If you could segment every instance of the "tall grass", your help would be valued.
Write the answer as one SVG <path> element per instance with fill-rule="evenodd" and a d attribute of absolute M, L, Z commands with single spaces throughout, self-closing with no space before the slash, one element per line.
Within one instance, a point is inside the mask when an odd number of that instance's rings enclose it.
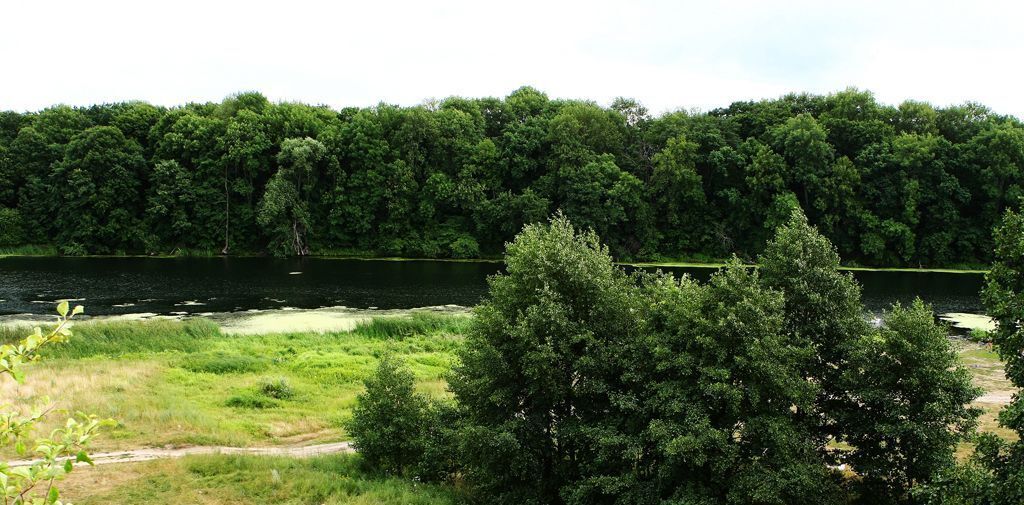
<path fill-rule="evenodd" d="M 400 339 L 418 335 L 432 335 L 441 333 L 452 334 L 463 334 L 469 329 L 470 317 L 463 315 L 440 314 L 428 312 L 415 312 L 408 316 L 378 317 L 366 322 L 359 323 L 353 331 L 355 335 L 378 339 Z"/>
<path fill-rule="evenodd" d="M 149 503 L 241 503 L 318 504 L 445 505 L 459 503 L 458 491 L 452 487 L 416 483 L 405 479 L 372 475 L 362 470 L 358 455 L 332 455 L 305 459 L 259 456 L 204 455 L 187 457 L 180 460 L 166 460 L 134 464 L 135 479 L 108 479 L 115 484 L 103 490 L 76 488 L 74 480 L 62 486 L 62 493 L 81 505 L 102 504 L 107 505 Z M 117 471 L 115 464 L 90 471 L 104 476 Z"/>
<path fill-rule="evenodd" d="M 0 247 L 0 257 L 9 256 L 57 256 L 58 252 L 55 246 L 49 245 L 21 245 L 19 246 L 4 246 Z"/>
<path fill-rule="evenodd" d="M 44 356 L 59 358 L 79 358 L 100 355 L 113 356 L 149 352 L 171 351 L 194 352 L 204 348 L 205 342 L 221 337 L 219 326 L 212 321 L 197 318 L 180 321 L 172 320 L 85 322 L 75 324 L 72 328 L 74 335 L 67 343 L 50 347 L 45 351 Z M 9 326 L 0 326 L 0 343 L 11 343 L 19 341 L 32 331 L 27 327 Z"/>

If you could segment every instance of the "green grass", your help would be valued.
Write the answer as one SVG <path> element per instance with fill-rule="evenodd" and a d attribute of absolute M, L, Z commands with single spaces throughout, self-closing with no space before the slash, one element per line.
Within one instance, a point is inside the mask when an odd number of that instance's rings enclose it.
<path fill-rule="evenodd" d="M 107 356 L 116 357 L 135 354 L 171 351 L 196 352 L 204 349 L 208 341 L 226 338 L 222 336 L 218 325 L 208 320 L 196 318 L 183 321 L 167 320 L 154 320 L 143 322 L 74 322 L 72 326 L 73 338 L 67 343 L 51 347 L 44 353 L 44 357 L 50 358 L 71 359 L 95 356 Z M 26 327 L 8 326 L 0 326 L 0 343 L 13 343 L 28 335 L 32 329 Z"/>
<path fill-rule="evenodd" d="M 365 324 L 351 332 L 248 335 L 223 335 L 214 324 L 206 320 L 85 323 L 76 324 L 71 342 L 55 347 L 40 363 L 30 366 L 26 383 L 18 387 L 9 381 L 0 381 L 0 396 L 25 410 L 44 398 L 50 398 L 60 410 L 88 412 L 117 420 L 119 424 L 97 439 L 96 449 L 109 450 L 149 446 L 226 445 L 230 446 L 285 445 L 346 440 L 343 424 L 349 418 L 363 379 L 371 373 L 382 355 L 392 353 L 405 361 L 417 378 L 419 391 L 436 396 L 447 394 L 445 377 L 454 362 L 468 319 L 464 316 L 426 314 L 386 318 Z M 0 338 L 7 342 L 24 335 L 24 329 L 3 329 Z M 56 426 L 63 418 L 56 413 L 41 427 L 42 433 Z"/>
<path fill-rule="evenodd" d="M 159 503 L 245 504 L 406 505 L 447 505 L 459 502 L 456 489 L 373 475 L 362 470 L 357 455 L 336 455 L 304 459 L 273 457 L 211 455 L 124 465 L 113 465 L 76 470 L 61 487 L 61 498 L 70 500 L 79 505 Z"/>
<path fill-rule="evenodd" d="M 57 256 L 58 254 L 56 247 L 49 245 L 21 245 L 19 246 L 4 246 L 0 247 L 0 257 L 11 256 Z"/>
<path fill-rule="evenodd" d="M 424 312 L 415 312 L 408 316 L 396 317 L 379 317 L 358 324 L 353 333 L 370 338 L 390 339 L 399 338 L 404 338 L 420 334 L 446 333 L 451 334 L 461 334 L 468 330 L 469 318 L 464 316 L 455 316 Z"/>

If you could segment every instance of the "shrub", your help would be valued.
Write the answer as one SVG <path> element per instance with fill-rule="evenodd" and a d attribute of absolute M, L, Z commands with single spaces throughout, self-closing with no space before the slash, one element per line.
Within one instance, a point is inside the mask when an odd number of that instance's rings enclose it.
<path fill-rule="evenodd" d="M 266 397 L 277 399 L 288 399 L 294 396 L 294 392 L 286 378 L 280 377 L 275 379 L 265 378 L 260 380 L 258 387 L 259 392 Z"/>
<path fill-rule="evenodd" d="M 974 342 L 985 343 L 992 343 L 992 334 L 990 331 L 980 328 L 972 328 L 968 335 L 968 339 Z"/>
<path fill-rule="evenodd" d="M 472 236 L 462 236 L 452 242 L 449 247 L 452 258 L 458 258 L 462 259 L 479 257 L 480 252 L 478 243 Z"/>
<path fill-rule="evenodd" d="M 268 367 L 269 363 L 267 359 L 258 357 L 220 351 L 192 354 L 185 357 L 179 363 L 180 367 L 193 372 L 218 374 L 245 373 L 263 371 Z"/>
<path fill-rule="evenodd" d="M 0 207 L 0 246 L 7 246 L 20 245 L 24 239 L 23 226 L 21 216 L 18 210 L 4 207 Z"/>
<path fill-rule="evenodd" d="M 422 434 L 428 405 L 426 398 L 414 391 L 414 376 L 397 358 L 385 356 L 371 376 L 365 380 L 366 391 L 357 397 L 358 404 L 353 410 L 353 416 L 347 427 L 356 447 L 369 467 L 388 474 L 405 474 L 418 465 L 423 454 Z"/>
<path fill-rule="evenodd" d="M 229 407 L 252 409 L 264 409 L 278 407 L 278 402 L 272 398 L 269 398 L 258 392 L 246 392 L 230 397 L 224 404 Z"/>

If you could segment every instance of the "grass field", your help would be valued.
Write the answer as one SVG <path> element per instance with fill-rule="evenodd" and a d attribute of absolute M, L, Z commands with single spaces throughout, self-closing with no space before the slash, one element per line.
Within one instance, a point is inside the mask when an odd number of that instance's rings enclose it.
<path fill-rule="evenodd" d="M 397 478 L 386 478 L 367 474 L 361 470 L 356 455 L 336 455 L 306 459 L 248 456 L 191 456 L 183 459 L 101 466 L 76 470 L 61 485 L 61 496 L 72 499 L 76 505 L 145 504 L 292 504 L 357 505 L 449 505 L 457 502 L 456 490 L 449 486 L 432 486 Z"/>
<path fill-rule="evenodd" d="M 54 348 L 42 362 L 30 368 L 27 382 L 19 386 L 8 380 L 0 384 L 0 395 L 25 410 L 47 398 L 67 412 L 82 411 L 117 420 L 119 424 L 96 440 L 95 450 L 198 445 L 250 446 L 255 445 L 288 445 L 345 440 L 343 424 L 348 417 L 363 380 L 383 354 L 392 353 L 403 358 L 415 373 L 420 391 L 437 396 L 445 393 L 444 374 L 450 369 L 467 317 L 418 313 L 408 317 L 383 318 L 364 323 L 351 332 L 223 336 L 216 325 L 204 320 L 77 324 L 72 342 Z M 11 341 L 24 334 L 24 329 L 0 329 L 0 341 Z M 62 416 L 51 414 L 49 421 L 56 424 Z"/>

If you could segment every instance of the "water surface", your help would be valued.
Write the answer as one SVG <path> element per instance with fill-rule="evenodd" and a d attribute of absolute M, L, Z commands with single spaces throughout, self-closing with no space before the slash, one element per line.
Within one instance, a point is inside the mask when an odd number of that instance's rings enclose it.
<path fill-rule="evenodd" d="M 286 259 L 264 258 L 101 258 L 13 257 L 0 259 L 0 314 L 50 314 L 57 299 L 75 299 L 93 315 L 150 312 L 160 314 L 187 314 L 257 309 L 337 307 L 399 309 L 450 304 L 468 306 L 476 304 L 486 293 L 486 277 L 500 271 L 501 263 L 433 261 L 400 261 L 306 258 Z M 864 302 L 868 309 L 877 312 L 895 301 L 910 302 L 916 295 L 935 306 L 936 312 L 980 312 L 981 306 L 978 294 L 983 282 L 983 274 L 858 271 L 853 273 L 864 288 Z M 678 275 L 688 273 L 703 281 L 715 270 L 706 268 L 662 268 Z"/>

